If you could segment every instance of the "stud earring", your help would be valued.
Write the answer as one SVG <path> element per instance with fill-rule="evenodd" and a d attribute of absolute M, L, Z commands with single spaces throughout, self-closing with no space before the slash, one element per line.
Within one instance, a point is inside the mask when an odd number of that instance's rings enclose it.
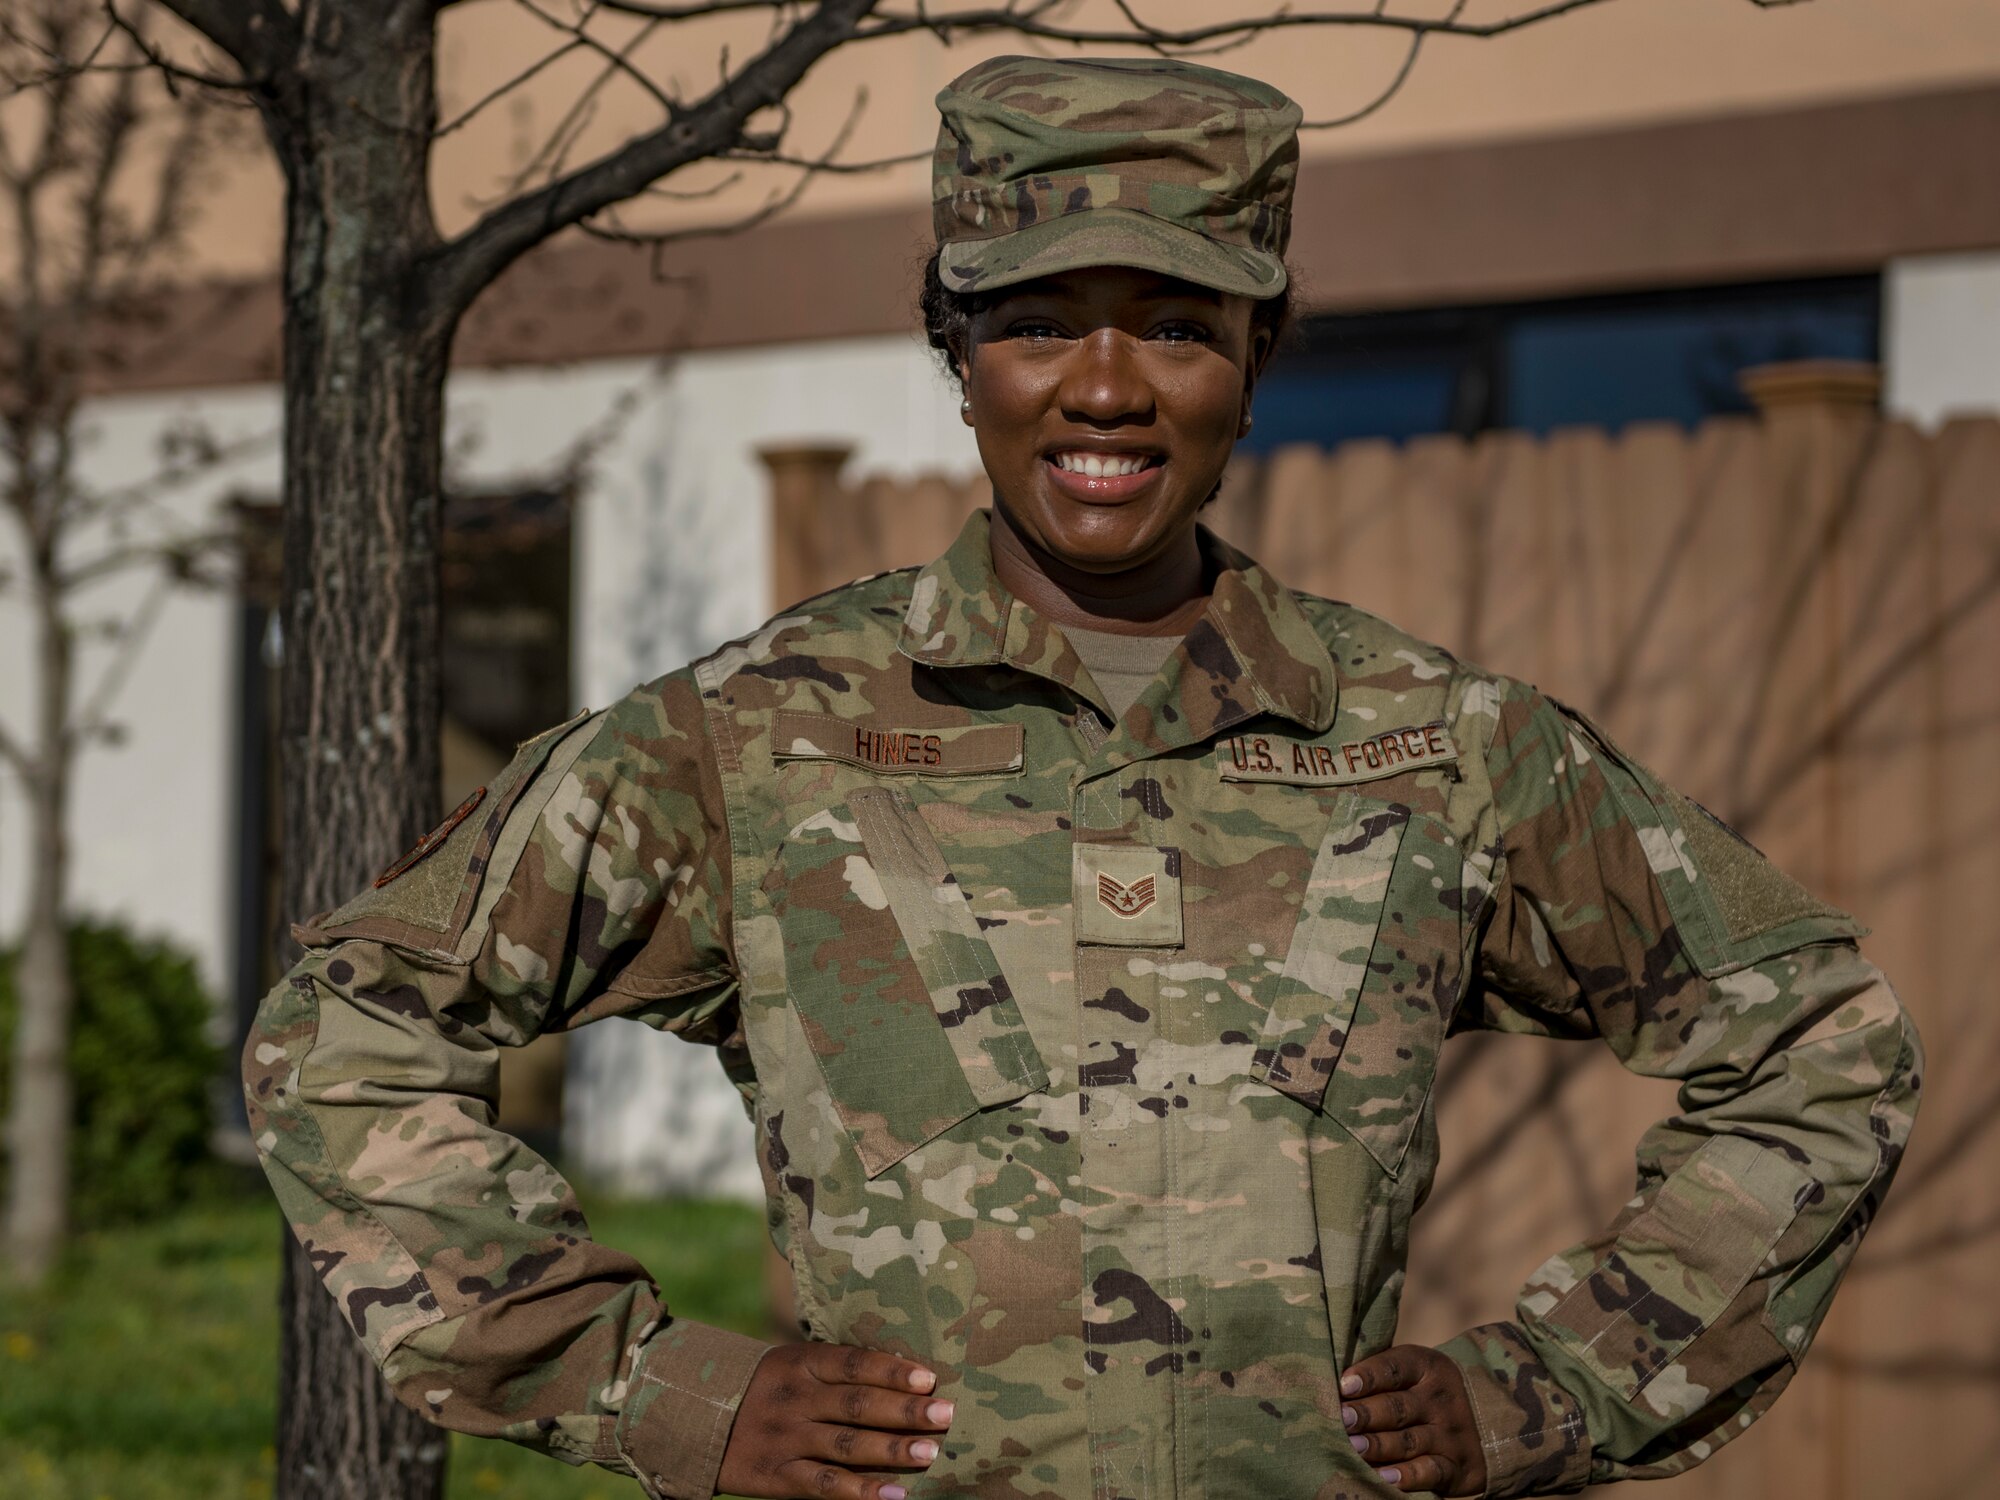
<path fill-rule="evenodd" d="M 961 399 L 961 413 L 965 416 L 970 416 L 971 412 L 971 404 L 968 396 Z"/>
<path fill-rule="evenodd" d="M 1239 429 L 1239 436 L 1247 435 L 1251 431 L 1254 421 L 1254 417 L 1252 413 L 1246 411 L 1242 417 Z"/>

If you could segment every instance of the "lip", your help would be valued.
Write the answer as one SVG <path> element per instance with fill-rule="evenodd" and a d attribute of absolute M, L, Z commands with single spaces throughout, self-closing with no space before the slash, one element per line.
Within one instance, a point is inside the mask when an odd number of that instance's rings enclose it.
<path fill-rule="evenodd" d="M 1126 502 L 1153 486 L 1165 471 L 1165 457 L 1156 449 L 1098 443 L 1076 442 L 1052 446 L 1043 453 L 1042 461 L 1054 489 L 1072 499 L 1091 504 L 1114 504 Z M 1131 474 L 1090 476 L 1064 469 L 1056 461 L 1056 454 L 1065 452 L 1082 452 L 1107 457 L 1139 457 L 1149 460 L 1147 466 Z"/>

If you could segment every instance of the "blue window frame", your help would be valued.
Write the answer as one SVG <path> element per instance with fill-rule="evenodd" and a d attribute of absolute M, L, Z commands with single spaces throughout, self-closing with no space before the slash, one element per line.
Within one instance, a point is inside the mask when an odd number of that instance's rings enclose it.
<path fill-rule="evenodd" d="M 1456 309 L 1311 318 L 1266 374 L 1257 398 L 1257 423 L 1243 446 L 1253 453 L 1300 440 L 1329 446 L 1365 436 L 1401 440 L 1425 434 L 1513 428 L 1542 433 L 1570 424 L 1617 428 L 1635 421 L 1664 420 L 1691 426 L 1713 415 L 1750 410 L 1736 380 L 1742 370 L 1758 364 L 1809 358 L 1879 359 L 1880 276 L 1868 275 Z"/>

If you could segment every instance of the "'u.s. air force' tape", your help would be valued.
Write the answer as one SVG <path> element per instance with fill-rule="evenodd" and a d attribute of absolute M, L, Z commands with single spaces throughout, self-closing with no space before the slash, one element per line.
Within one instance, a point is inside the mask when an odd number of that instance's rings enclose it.
<path fill-rule="evenodd" d="M 1419 770 L 1455 765 L 1459 756 L 1442 720 L 1430 724 L 1389 730 L 1364 738 L 1336 744 L 1303 742 L 1276 735 L 1238 735 L 1224 740 L 1216 751 L 1221 780 L 1327 786 L 1350 785 Z"/>

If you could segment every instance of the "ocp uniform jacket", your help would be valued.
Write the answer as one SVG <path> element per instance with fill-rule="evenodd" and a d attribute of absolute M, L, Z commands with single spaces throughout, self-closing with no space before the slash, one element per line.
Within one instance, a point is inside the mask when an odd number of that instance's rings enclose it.
<path fill-rule="evenodd" d="M 593 1240 L 559 1174 L 493 1125 L 498 1047 L 618 1014 L 716 1046 L 753 1115 L 773 1234 L 790 1262 L 808 1335 L 895 1350 L 936 1368 L 958 1417 L 914 1496 L 1317 1497 L 1389 1494 L 1346 1441 L 1335 1382 L 1342 1367 L 1393 1342 L 1409 1226 L 1438 1161 L 1431 1084 L 1448 1034 L 1473 1027 L 1605 1040 L 1632 1071 L 1681 1080 L 1681 1110 L 1639 1142 L 1637 1192 L 1611 1225 L 1538 1269 L 1508 1320 L 1476 1327 L 1445 1347 L 1465 1372 L 1496 1496 L 1681 1471 L 1745 1428 L 1787 1383 L 1892 1175 L 1915 1109 L 1918 1038 L 1845 915 L 1821 904 L 1573 714 L 1347 606 L 1296 594 L 1210 536 L 1212 602 L 1145 696 L 1117 723 L 1067 639 L 995 583 L 982 512 L 942 559 L 815 598 L 693 666 L 540 738 L 392 878 L 299 930 L 308 952 L 265 1002 L 244 1057 L 256 1138 L 286 1212 L 348 1319 L 405 1401 L 442 1423 L 632 1473 L 655 1496 L 709 1496 L 736 1406 L 764 1345 L 672 1315 L 640 1265 Z"/>

